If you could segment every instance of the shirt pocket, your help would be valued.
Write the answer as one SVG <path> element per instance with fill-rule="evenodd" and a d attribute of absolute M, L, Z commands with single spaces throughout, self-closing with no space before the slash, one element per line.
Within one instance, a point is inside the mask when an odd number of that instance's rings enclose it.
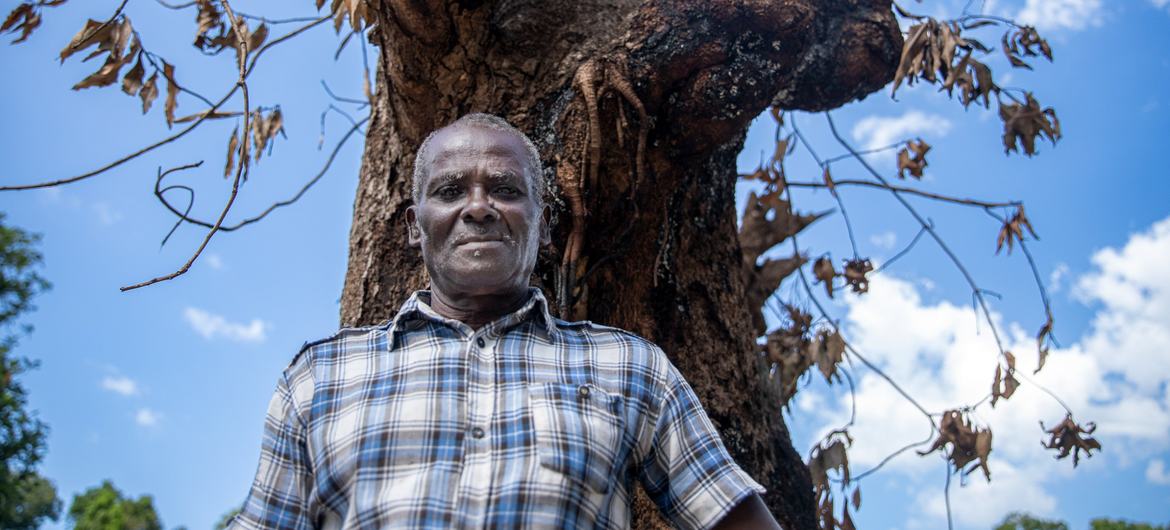
<path fill-rule="evenodd" d="M 623 429 L 621 396 L 608 393 L 593 385 L 586 384 L 541 383 L 528 386 L 533 422 L 541 465 L 561 473 L 600 493 L 607 493 L 621 446 Z"/>

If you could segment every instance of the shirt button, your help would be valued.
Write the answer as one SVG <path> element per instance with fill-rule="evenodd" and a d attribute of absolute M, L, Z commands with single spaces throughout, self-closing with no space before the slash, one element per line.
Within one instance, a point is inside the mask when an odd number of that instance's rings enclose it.
<path fill-rule="evenodd" d="M 486 346 L 486 343 L 482 337 L 478 338 L 477 337 L 476 343 L 478 347 L 483 348 Z"/>
<path fill-rule="evenodd" d="M 578 394 L 581 398 L 585 398 L 589 397 L 590 393 L 590 388 L 585 385 L 581 385 L 578 389 Z"/>
<path fill-rule="evenodd" d="M 481 439 L 485 436 L 485 432 L 482 428 L 477 426 L 472 429 L 472 436 L 477 439 Z"/>

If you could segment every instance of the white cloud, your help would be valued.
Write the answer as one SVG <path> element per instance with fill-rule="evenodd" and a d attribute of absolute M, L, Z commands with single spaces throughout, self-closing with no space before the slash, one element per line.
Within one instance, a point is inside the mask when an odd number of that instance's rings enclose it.
<path fill-rule="evenodd" d="M 1148 481 L 1154 484 L 1163 485 L 1170 485 L 1170 473 L 1165 468 L 1163 461 L 1159 459 L 1156 459 L 1149 462 L 1145 472 L 1145 476 Z"/>
<path fill-rule="evenodd" d="M 1150 0 L 1151 4 L 1155 7 L 1160 9 L 1170 5 L 1170 0 Z"/>
<path fill-rule="evenodd" d="M 1092 26 L 1097 26 L 1101 24 L 1102 12 L 1102 5 L 1101 0 L 1028 0 L 1016 18 L 1018 22 L 1035 26 L 1042 29 L 1061 29 L 1080 30 Z M 1165 0 L 1153 0 L 1156 2 Z"/>
<path fill-rule="evenodd" d="M 1103 248 L 1092 256 L 1093 270 L 1076 282 L 1075 294 L 1084 301 L 1100 305 L 1081 341 L 1052 350 L 1042 373 L 1032 375 L 1038 360 L 1034 337 L 1036 321 L 1024 327 L 992 314 L 1007 348 L 1016 353 L 1019 372 L 1051 390 L 1069 404 L 1081 424 L 1095 420 L 1099 427 L 1094 435 L 1111 451 L 1081 461 L 1078 472 L 1141 462 L 1170 448 L 1170 358 L 1164 351 L 1170 340 L 1170 277 L 1159 269 L 1170 255 L 1170 218 L 1157 222 L 1147 232 L 1133 234 L 1122 248 Z M 867 296 L 846 298 L 845 332 L 853 345 L 902 386 L 927 410 L 935 412 L 977 402 L 987 394 L 997 361 L 997 349 L 985 319 L 965 303 L 924 303 L 915 284 L 886 275 L 874 277 Z M 1071 462 L 1057 459 L 1037 442 L 1044 436 L 1036 421 L 1050 425 L 1064 418 L 1064 408 L 1026 379 L 1013 397 L 995 408 L 984 405 L 971 414 L 976 424 L 993 428 L 994 440 L 990 461 L 993 482 L 987 485 L 978 471 L 968 477 L 966 487 L 951 486 L 951 503 L 958 528 L 987 528 L 1006 512 L 1021 508 L 1043 516 L 1057 507 L 1049 488 L 1074 475 Z M 860 367 L 854 375 L 857 389 L 857 422 L 850 430 L 855 440 L 849 454 L 854 473 L 862 472 L 908 442 L 926 440 L 930 428 L 922 414 L 881 378 Z M 905 453 L 884 468 L 920 490 L 910 527 L 937 528 L 946 515 L 942 497 L 942 465 L 937 456 L 921 458 Z M 820 435 L 843 424 L 850 416 L 848 394 L 825 400 L 798 400 L 798 409 L 819 418 Z M 1145 475 L 1151 482 L 1170 481 L 1170 474 L 1160 460 L 1150 463 Z"/>
<path fill-rule="evenodd" d="M 151 427 L 157 425 L 162 418 L 161 414 L 154 411 L 149 408 L 140 408 L 135 415 L 135 420 L 137 424 L 146 427 Z"/>
<path fill-rule="evenodd" d="M 1047 288 L 1050 293 L 1056 293 L 1061 291 L 1063 287 L 1063 281 L 1070 271 L 1069 266 L 1064 263 L 1060 263 L 1050 272 Z"/>
<path fill-rule="evenodd" d="M 929 143 L 934 143 L 934 139 L 947 135 L 953 124 L 944 117 L 915 110 L 911 110 L 900 116 L 869 116 L 861 120 L 853 127 L 852 135 L 855 140 L 861 143 L 863 150 L 871 150 L 889 146 L 897 142 L 924 135 Z M 883 151 L 883 156 L 893 157 L 897 150 Z"/>
<path fill-rule="evenodd" d="M 184 317 L 194 330 L 206 339 L 210 340 L 219 337 L 238 342 L 263 342 L 266 338 L 267 323 L 255 318 L 248 324 L 230 322 L 223 317 L 194 307 L 187 307 L 184 311 Z"/>
<path fill-rule="evenodd" d="M 122 219 L 122 214 L 106 203 L 102 202 L 96 202 L 91 205 L 94 212 L 100 222 L 104 225 L 111 225 L 116 223 Z"/>
<path fill-rule="evenodd" d="M 888 250 L 893 249 L 897 242 L 897 234 L 891 231 L 886 231 L 879 234 L 875 234 L 870 236 L 869 240 L 872 245 L 881 249 Z"/>
<path fill-rule="evenodd" d="M 224 265 L 222 259 L 218 254 L 213 253 L 209 253 L 205 255 L 204 259 L 208 266 L 216 270 L 221 270 Z"/>
<path fill-rule="evenodd" d="M 139 391 L 137 383 L 129 377 L 118 375 L 104 377 L 101 382 L 102 388 L 109 391 L 125 396 L 131 396 L 136 395 Z"/>

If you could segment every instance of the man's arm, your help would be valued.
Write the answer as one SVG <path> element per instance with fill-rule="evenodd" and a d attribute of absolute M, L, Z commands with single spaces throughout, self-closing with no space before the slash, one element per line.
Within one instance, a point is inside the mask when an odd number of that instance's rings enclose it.
<path fill-rule="evenodd" d="M 312 479 L 307 451 L 304 425 L 298 414 L 293 394 L 287 377 L 282 377 L 270 402 L 264 428 L 259 465 L 251 489 L 241 512 L 228 524 L 231 530 L 275 529 L 284 530 L 302 530 L 312 528 L 313 509 L 310 503 L 312 484 Z"/>
<path fill-rule="evenodd" d="M 781 530 L 781 528 L 763 502 L 759 495 L 753 494 L 742 501 L 717 523 L 713 530 L 768 529 L 766 530 Z"/>

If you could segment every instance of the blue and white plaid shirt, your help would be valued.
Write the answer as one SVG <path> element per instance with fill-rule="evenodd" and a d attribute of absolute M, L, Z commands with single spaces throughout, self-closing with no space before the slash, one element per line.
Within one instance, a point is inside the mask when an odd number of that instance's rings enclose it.
<path fill-rule="evenodd" d="M 438 315 L 428 306 L 429 292 L 416 292 L 387 325 L 340 331 L 335 337 L 306 346 L 283 373 L 268 409 L 258 470 L 246 502 L 230 528 L 624 528 L 630 525 L 631 486 L 638 479 L 666 516 L 682 529 L 709 528 L 749 494 L 765 491 L 733 462 L 689 385 L 657 346 L 631 333 L 586 322 L 569 323 L 550 316 L 545 299 L 536 288 L 525 307 L 478 330 Z"/>

